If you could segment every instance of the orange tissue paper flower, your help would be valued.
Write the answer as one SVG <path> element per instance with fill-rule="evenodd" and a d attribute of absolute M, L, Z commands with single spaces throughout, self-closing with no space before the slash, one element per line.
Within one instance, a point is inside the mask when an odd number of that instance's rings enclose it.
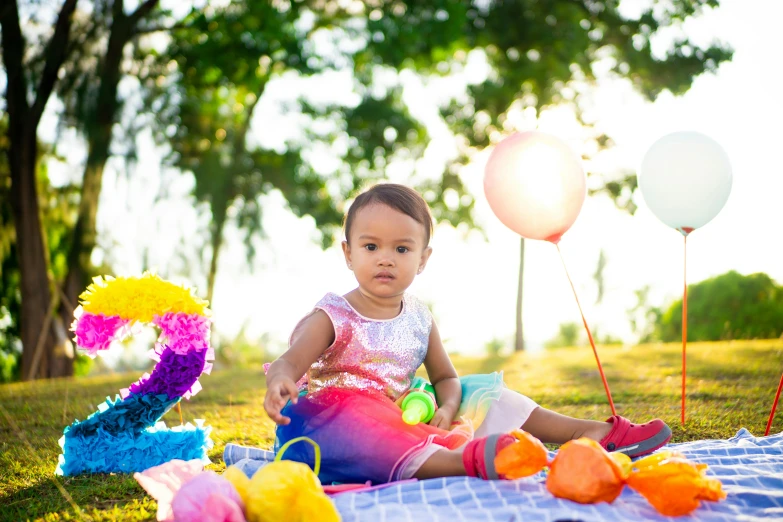
<path fill-rule="evenodd" d="M 724 499 L 726 495 L 719 480 L 705 477 L 707 465 L 691 463 L 678 453 L 672 452 L 663 452 L 633 463 L 634 471 L 627 477 L 627 485 L 645 497 L 652 506 L 664 516 L 680 516 L 688 514 L 700 506 L 700 500 L 718 501 Z"/>
<path fill-rule="evenodd" d="M 547 451 L 541 441 L 528 433 L 521 430 L 515 430 L 509 433 L 516 438 L 517 442 L 505 447 L 496 455 L 494 460 L 495 468 L 498 474 L 508 479 L 515 479 L 533 475 L 541 471 L 547 464 Z"/>
<path fill-rule="evenodd" d="M 604 502 L 611 503 L 620 495 L 624 486 L 624 482 L 630 471 L 630 458 L 621 453 L 608 453 L 595 441 L 585 438 L 581 438 L 564 443 L 551 463 L 546 485 L 552 495 L 584 504 Z"/>

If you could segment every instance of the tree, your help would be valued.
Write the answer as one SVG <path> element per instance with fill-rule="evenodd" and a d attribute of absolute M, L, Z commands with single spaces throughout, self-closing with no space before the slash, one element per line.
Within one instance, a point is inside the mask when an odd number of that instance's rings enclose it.
<path fill-rule="evenodd" d="M 196 200 L 208 203 L 212 216 L 207 283 L 207 300 L 212 298 L 224 230 L 231 207 L 236 211 L 236 225 L 244 231 L 251 260 L 253 256 L 253 237 L 262 235 L 260 196 L 274 190 L 280 190 L 294 214 L 313 216 L 325 247 L 330 245 L 341 222 L 343 202 L 365 181 L 382 178 L 384 165 L 401 156 L 414 160 L 422 155 L 427 136 L 423 125 L 411 117 L 401 98 L 402 90 L 396 84 L 379 89 L 373 78 L 376 71 L 368 66 L 354 76 L 354 102 L 316 101 L 307 95 L 288 99 L 287 113 L 305 120 L 298 138 L 287 141 L 284 151 L 268 150 L 246 140 L 254 118 L 263 121 L 263 114 L 254 114 L 269 84 L 283 77 L 290 83 L 350 65 L 350 52 L 320 54 L 314 39 L 330 34 L 337 39 L 347 37 L 342 25 L 355 19 L 331 3 L 313 2 L 273 3 L 257 0 L 229 4 L 226 8 L 194 13 L 174 35 L 165 52 L 147 64 L 151 72 L 144 83 L 149 111 L 155 114 L 154 124 L 159 142 L 170 147 L 169 164 L 194 174 Z M 443 195 L 452 189 L 459 197 L 466 194 L 458 178 L 446 176 L 439 182 L 420 185 L 439 217 L 456 223 L 470 220 L 471 203 L 453 208 L 445 204 Z M 330 150 L 339 160 L 334 169 L 326 172 L 310 158 L 318 148 Z M 170 81 L 160 81 L 173 67 L 176 72 L 168 76 Z"/>
<path fill-rule="evenodd" d="M 24 348 L 22 359 L 22 378 L 27 379 L 61 374 L 61 368 L 72 360 L 65 354 L 56 353 L 53 308 L 57 301 L 57 293 L 53 302 L 48 274 L 47 257 L 42 233 L 36 176 L 38 153 L 37 129 L 45 107 L 52 93 L 70 41 L 71 21 L 77 0 L 65 0 L 57 16 L 51 36 L 39 54 L 29 53 L 21 30 L 19 9 L 16 0 L 6 0 L 0 7 L 0 26 L 2 30 L 2 56 L 6 74 L 6 109 L 8 113 L 8 145 L 7 154 L 11 179 L 10 196 L 14 225 L 19 272 L 19 286 L 21 290 L 20 334 Z M 37 353 L 40 362 L 32 373 Z M 24 62 L 30 56 L 29 63 Z"/>
<path fill-rule="evenodd" d="M 194 173 L 196 201 L 208 203 L 212 217 L 207 282 L 207 300 L 212 300 L 220 251 L 229 210 L 233 205 L 237 210 L 237 225 L 246 230 L 248 250 L 253 258 L 252 235 L 261 232 L 261 209 L 257 198 L 272 188 L 280 188 L 298 214 L 313 213 L 319 225 L 332 224 L 340 219 L 332 204 L 321 204 L 318 193 L 323 193 L 325 181 L 305 168 L 297 146 L 281 152 L 248 146 L 247 139 L 255 109 L 262 97 L 269 81 L 285 72 L 296 71 L 305 74 L 312 72 L 303 54 L 304 35 L 296 30 L 295 23 L 301 16 L 301 5 L 295 4 L 286 9 L 268 2 L 250 1 L 243 4 L 232 4 L 224 9 L 192 13 L 184 28 L 175 31 L 166 51 L 148 63 L 152 72 L 144 81 L 147 108 L 157 115 L 153 125 L 159 142 L 170 146 L 168 161 L 172 166 Z M 159 81 L 172 67 L 176 63 L 176 72 L 165 82 Z"/>
<path fill-rule="evenodd" d="M 60 122 L 78 128 L 86 138 L 88 151 L 81 187 L 78 217 L 69 242 L 68 267 L 61 290 L 56 290 L 53 302 L 59 319 L 49 319 L 54 325 L 70 323 L 73 311 L 70 303 L 76 302 L 90 275 L 90 255 L 95 245 L 97 210 L 104 168 L 110 155 L 114 129 L 122 103 L 118 95 L 118 86 L 126 64 L 126 48 L 139 35 L 165 28 L 154 25 L 166 12 L 153 13 L 159 0 L 145 0 L 130 12 L 126 12 L 123 0 L 95 0 L 81 11 L 76 10 L 76 0 L 65 0 L 48 43 L 37 42 L 29 59 L 25 60 L 25 37 L 21 30 L 19 9 L 15 0 L 2 7 L 3 55 L 8 82 L 6 99 L 9 110 L 9 132 L 12 156 L 23 157 L 24 173 L 12 165 L 12 173 L 19 171 L 19 181 L 12 182 L 12 191 L 23 197 L 11 196 L 25 208 L 16 214 L 16 226 L 26 231 L 19 245 L 20 265 L 25 267 L 21 283 L 24 323 L 22 335 L 24 347 L 23 378 L 71 375 L 73 371 L 73 357 L 56 356 L 46 323 L 50 294 L 42 290 L 49 280 L 45 277 L 46 257 L 40 244 L 40 219 L 32 203 L 35 199 L 30 163 L 36 154 L 29 144 L 37 139 L 37 126 L 47 100 L 54 91 L 67 107 Z M 42 332 L 41 341 L 47 362 L 35 376 L 28 372 L 38 337 L 37 332 Z M 27 84 L 39 84 L 34 105 L 27 107 Z M 40 82 L 35 77 L 35 72 L 40 73 Z M 43 306 L 43 312 L 32 313 Z M 32 70 L 32 76 L 23 72 Z"/>
<path fill-rule="evenodd" d="M 604 271 L 607 265 L 607 261 L 604 249 L 600 249 L 599 256 L 597 263 L 596 270 L 593 276 L 597 287 L 597 294 L 595 303 L 596 305 L 601 303 L 603 299 L 605 290 L 605 278 Z"/>
<path fill-rule="evenodd" d="M 726 273 L 689 286 L 688 291 L 688 341 L 710 341 L 740 339 L 779 338 L 783 333 L 783 288 L 766 274 L 757 273 L 744 276 L 732 270 Z M 681 340 L 682 324 L 682 299 L 671 305 L 660 318 L 656 326 L 656 334 L 664 342 Z"/>
<path fill-rule="evenodd" d="M 546 348 L 573 347 L 580 344 L 583 330 L 580 324 L 575 322 L 567 322 L 559 325 L 559 330 L 557 335 L 545 343 Z"/>
<path fill-rule="evenodd" d="M 515 315 L 515 334 L 514 351 L 524 351 L 525 347 L 524 334 L 523 309 L 524 273 L 525 247 L 525 239 L 520 237 L 520 248 L 519 265 L 517 277 L 517 293 Z"/>
<path fill-rule="evenodd" d="M 451 0 L 425 2 L 411 1 L 376 2 L 369 7 L 367 30 L 373 37 L 367 47 L 368 61 L 379 60 L 398 69 L 412 69 L 425 76 L 446 74 L 463 69 L 472 55 L 479 51 L 490 68 L 486 78 L 469 86 L 466 95 L 442 108 L 444 121 L 458 138 L 460 153 L 454 162 L 457 166 L 470 160 L 477 151 L 489 146 L 517 127 L 514 116 L 529 108 L 536 115 L 555 105 L 569 105 L 585 126 L 591 148 L 598 150 L 612 145 L 611 140 L 594 129 L 593 122 L 582 119 L 582 106 L 596 80 L 595 66 L 600 62 L 610 66 L 612 74 L 629 79 L 642 95 L 653 101 L 664 89 L 680 95 L 689 88 L 695 76 L 716 70 L 720 63 L 731 58 L 731 51 L 718 43 L 701 50 L 680 33 L 664 57 L 655 56 L 650 42 L 662 28 L 678 28 L 684 19 L 698 14 L 703 7 L 717 7 L 718 0 L 678 0 L 658 2 L 634 19 L 622 15 L 616 0 L 501 1 L 473 3 Z M 634 208 L 630 196 L 636 186 L 635 173 L 623 172 L 594 191 L 608 194 L 618 206 L 632 212 Z M 522 349 L 521 313 L 524 267 L 524 242 L 522 238 L 520 247 L 519 292 L 517 302 L 518 328 L 516 349 Z"/>
<path fill-rule="evenodd" d="M 168 13 L 156 8 L 158 0 L 144 0 L 132 12 L 126 12 L 123 0 L 94 0 L 76 20 L 76 38 L 69 38 L 76 8 L 75 0 L 64 3 L 51 41 L 31 48 L 45 50 L 29 60 L 30 71 L 42 70 L 41 89 L 33 107 L 34 125 L 27 127 L 26 137 L 33 136 L 44 105 L 55 87 L 65 106 L 60 121 L 81 131 L 87 141 L 88 155 L 84 169 L 78 215 L 68 258 L 68 269 L 62 293 L 55 289 L 53 305 L 45 292 L 37 291 L 46 283 L 43 248 L 21 248 L 20 256 L 35 260 L 40 269 L 27 262 L 21 289 L 25 307 L 45 309 L 40 314 L 25 313 L 25 365 L 35 331 L 43 331 L 43 353 L 52 353 L 46 310 L 57 305 L 58 293 L 73 303 L 88 280 L 90 256 L 95 244 L 95 228 L 103 171 L 110 155 L 117 154 L 115 132 L 121 127 L 132 157 L 134 133 L 145 123 L 138 119 L 132 122 L 119 121 L 124 100 L 117 95 L 122 74 L 156 82 L 164 81 L 170 62 L 149 60 L 155 49 L 137 44 L 133 58 L 126 52 L 143 34 L 177 28 L 186 45 L 208 43 L 185 49 L 185 58 L 203 64 L 216 59 L 220 67 L 206 67 L 211 73 L 194 84 L 180 81 L 185 109 L 176 115 L 195 139 L 179 134 L 181 148 L 173 150 L 173 164 L 188 169 L 199 163 L 194 172 L 200 182 L 195 194 L 200 200 L 208 200 L 213 211 L 212 254 L 208 290 L 211 297 L 226 212 L 234 202 L 239 205 L 239 225 L 247 228 L 248 243 L 260 224 L 257 196 L 273 188 L 281 188 L 294 212 L 312 214 L 320 227 L 335 227 L 339 222 L 341 201 L 324 198 L 328 178 L 316 174 L 294 146 L 283 154 L 259 149 L 245 150 L 244 140 L 255 105 L 270 77 L 288 69 L 308 73 L 318 69 L 306 63 L 313 53 L 300 49 L 312 44 L 293 28 L 305 12 L 306 3 L 236 2 L 216 11 L 210 7 L 190 14 L 185 22 L 172 20 Z M 378 159 L 377 148 L 366 138 L 384 135 L 381 151 L 398 150 L 394 140 L 386 138 L 389 125 L 393 125 L 414 141 L 422 141 L 421 126 L 389 104 L 399 105 L 399 90 L 390 90 L 382 100 L 365 96 L 366 102 L 342 112 L 348 125 L 355 129 L 361 144 L 351 144 L 360 161 Z M 9 81 L 7 101 L 10 107 L 26 89 L 22 73 L 24 37 L 20 29 L 18 9 L 15 2 L 2 7 L 4 63 Z M 235 118 L 226 118 L 221 103 L 240 95 L 256 96 Z M 51 364 L 35 376 L 68 375 L 72 370 L 72 360 L 52 356 Z M 321 25 L 343 13 L 331 3 L 307 2 L 317 7 Z M 40 223 L 33 219 L 39 212 L 25 212 L 16 225 L 40 231 Z M 271 42 L 267 58 L 272 69 L 259 72 L 258 55 L 267 40 Z M 306 107 L 326 120 L 335 113 L 334 107 Z M 189 146 L 215 143 L 228 136 L 227 145 L 209 151 Z M 20 110 L 11 115 L 9 135 L 15 136 Z M 71 309 L 61 306 L 58 322 L 70 322 Z M 25 234 L 22 246 L 35 245 L 38 234 Z M 247 25 L 241 38 L 233 38 L 237 23 Z M 351 174 L 349 187 L 354 190 L 362 177 Z M 224 37 L 210 32 L 226 22 Z M 198 110 L 204 97 L 211 99 L 203 113 Z M 459 209 L 448 209 L 454 219 L 463 215 Z M 236 66 L 232 68 L 232 52 L 238 52 Z M 332 234 L 324 233 L 324 245 L 331 241 Z M 220 172 L 227 173 L 220 182 L 213 178 Z M 62 81 L 56 82 L 58 69 L 64 72 Z M 222 75 L 222 70 L 233 71 L 231 79 Z M 218 128 L 202 124 L 205 117 Z M 21 190 L 21 183 L 13 183 L 12 190 Z M 248 35 L 258 45 L 248 45 Z M 153 69 L 156 63 L 165 65 L 163 69 Z M 10 147 L 15 154 L 23 148 Z M 319 138 L 328 141 L 333 134 Z M 380 116 L 386 110 L 388 120 Z M 200 132 L 207 132 L 207 142 Z"/>
<path fill-rule="evenodd" d="M 9 165 L 7 161 L 9 143 L 7 117 L 0 120 L 0 353 L 14 361 L 14 374 L 5 376 L 5 380 L 18 380 L 22 375 L 18 361 L 21 342 L 20 322 L 22 303 L 20 288 L 21 271 L 17 251 L 17 243 L 10 198 L 11 178 Z M 39 143 L 36 170 L 36 186 L 43 230 L 44 249 L 46 253 L 47 271 L 51 275 L 52 286 L 56 288 L 67 272 L 67 257 L 77 212 L 79 187 L 69 184 L 55 188 L 49 181 L 48 164 L 51 159 L 59 159 L 49 145 Z M 70 323 L 62 323 L 53 314 L 50 318 L 57 352 L 72 357 L 73 348 L 65 330 Z M 44 361 L 42 348 L 36 361 L 35 356 L 30 370 L 36 370 Z M 69 303 L 71 314 L 73 305 Z"/>
<path fill-rule="evenodd" d="M 638 336 L 638 343 L 647 343 L 652 341 L 655 337 L 655 330 L 661 318 L 662 314 L 661 308 L 650 305 L 649 300 L 650 286 L 646 285 L 643 287 L 634 291 L 636 302 L 633 308 L 627 311 L 627 316 L 629 320 L 632 332 Z"/>

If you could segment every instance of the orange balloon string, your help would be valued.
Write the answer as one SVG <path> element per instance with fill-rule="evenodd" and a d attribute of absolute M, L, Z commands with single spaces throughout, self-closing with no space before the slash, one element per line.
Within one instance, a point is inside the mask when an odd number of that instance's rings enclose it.
<path fill-rule="evenodd" d="M 574 286 L 569 274 L 563 257 L 558 244 L 556 242 L 555 244 L 567 277 L 570 284 L 586 330 L 588 338 L 595 356 L 598 368 L 608 399 L 611 409 L 613 415 L 617 415 L 609 388 L 597 351 L 594 340 L 585 317 Z"/>
<path fill-rule="evenodd" d="M 685 425 L 686 383 L 686 354 L 687 332 L 687 276 L 686 272 L 687 264 L 687 233 L 684 237 L 683 280 L 684 278 L 682 315 L 682 370 L 681 413 L 681 425 Z"/>
<path fill-rule="evenodd" d="M 764 436 L 769 435 L 779 398 L 781 394 L 781 390 L 783 390 L 783 375 L 782 373 L 780 382 L 777 391 L 766 427 Z"/>

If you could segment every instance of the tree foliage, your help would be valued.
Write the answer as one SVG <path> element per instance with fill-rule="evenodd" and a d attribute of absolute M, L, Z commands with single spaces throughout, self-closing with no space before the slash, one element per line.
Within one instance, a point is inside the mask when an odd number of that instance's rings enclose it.
<path fill-rule="evenodd" d="M 425 77 L 441 76 L 465 71 L 479 57 L 487 66 L 485 77 L 471 82 L 464 94 L 452 99 L 440 108 L 443 121 L 457 138 L 458 153 L 446 172 L 456 172 L 479 152 L 514 131 L 535 128 L 541 113 L 552 106 L 570 106 L 584 128 L 583 150 L 578 151 L 587 159 L 614 143 L 595 126 L 595 120 L 584 117 L 584 107 L 589 106 L 592 89 L 602 68 L 615 77 L 627 78 L 645 98 L 653 100 L 665 89 L 677 95 L 686 92 L 695 77 L 705 72 L 714 72 L 720 63 L 731 58 L 731 49 L 717 43 L 703 49 L 696 46 L 680 31 L 682 22 L 705 7 L 717 7 L 717 0 L 677 0 L 655 3 L 637 16 L 624 15 L 616 0 L 501 0 L 485 2 L 465 2 L 458 0 L 420 1 L 368 1 L 367 26 L 371 42 L 357 61 L 358 67 L 381 62 L 398 69 L 410 69 Z M 591 184 L 590 193 L 608 195 L 618 208 L 632 213 L 637 209 L 631 197 L 637 185 L 636 172 L 619 169 L 615 172 L 587 173 L 599 175 L 602 182 Z M 524 239 L 522 239 L 518 287 L 516 350 L 524 349 L 521 318 L 524 269 Z M 675 29 L 675 38 L 663 55 L 653 52 L 652 40 L 664 29 Z"/>
<path fill-rule="evenodd" d="M 384 177 L 384 167 L 395 158 L 418 159 L 423 153 L 427 138 L 423 125 L 412 117 L 401 98 L 402 90 L 397 84 L 378 89 L 371 73 L 355 76 L 351 96 L 332 92 L 332 100 L 322 92 L 290 97 L 284 109 L 291 120 L 301 119 L 299 135 L 287 140 L 282 150 L 265 148 L 249 139 L 254 124 L 262 126 L 272 118 L 258 109 L 271 82 L 282 80 L 293 83 L 345 67 L 350 63 L 350 52 L 320 53 L 315 40 L 348 38 L 339 25 L 352 17 L 315 2 L 272 3 L 261 0 L 231 3 L 224 9 L 209 9 L 192 13 L 174 33 L 166 50 L 148 61 L 151 73 L 145 81 L 148 108 L 155 114 L 154 124 L 159 142 L 170 147 L 169 164 L 194 174 L 196 200 L 208 203 L 212 214 L 210 265 L 207 297 L 211 297 L 223 232 L 231 207 L 235 212 L 235 225 L 246 232 L 246 243 L 252 260 L 254 236 L 262 235 L 260 196 L 278 189 L 295 215 L 313 217 L 324 247 L 331 245 L 342 219 L 344 202 L 363 182 Z M 457 179 L 444 179 L 440 183 L 424 187 L 437 207 L 445 188 L 456 187 L 465 193 Z M 449 209 L 440 216 L 455 223 L 470 220 L 470 214 Z M 337 159 L 333 168 L 325 170 L 318 156 Z"/>
<path fill-rule="evenodd" d="M 714 277 L 688 287 L 688 316 L 687 341 L 716 341 L 721 340 L 777 338 L 783 334 L 783 288 L 763 272 L 745 276 L 735 271 L 730 271 L 722 275 Z M 679 341 L 682 337 L 682 300 L 678 300 L 663 313 L 658 322 L 656 329 L 657 337 L 664 341 Z"/>
<path fill-rule="evenodd" d="M 261 208 L 257 198 L 275 187 L 281 190 L 295 213 L 312 215 L 319 226 L 333 225 L 339 221 L 339 214 L 325 195 L 326 178 L 317 175 L 301 158 L 302 144 L 292 144 L 281 152 L 247 144 L 255 108 L 263 96 L 268 83 L 286 73 L 311 74 L 313 70 L 305 56 L 306 35 L 294 26 L 302 12 L 297 4 L 284 11 L 270 2 L 250 1 L 231 4 L 224 9 L 195 11 L 184 22 L 185 27 L 175 31 L 165 52 L 147 59 L 150 72 L 144 83 L 147 94 L 147 106 L 155 113 L 154 128 L 159 142 L 169 146 L 170 153 L 167 159 L 171 165 L 194 175 L 196 200 L 208 203 L 213 217 L 214 241 L 219 241 L 228 209 L 233 205 L 237 210 L 237 224 L 248 233 L 248 246 L 252 249 L 251 236 L 261 231 Z"/>
<path fill-rule="evenodd" d="M 0 6 L 11 145 L 8 151 L 16 196 L 16 231 L 24 230 L 22 251 L 27 324 L 22 332 L 28 346 L 41 329 L 48 306 L 45 239 L 31 229 L 41 229 L 36 208 L 36 128 L 52 91 L 63 101 L 60 123 L 80 130 L 88 146 L 77 217 L 69 243 L 65 295 L 74 297 L 88 276 L 103 170 L 110 156 L 135 154 L 135 133 L 148 126 L 169 149 L 168 164 L 195 176 L 195 199 L 208 204 L 211 212 L 210 295 L 225 224 L 229 220 L 245 231 L 252 258 L 252 238 L 261 234 L 261 196 L 279 189 L 294 214 L 313 216 L 325 247 L 332 242 L 346 201 L 362 183 L 387 176 L 391 165 L 401 165 L 431 205 L 437 220 L 473 227 L 473 196 L 467 192 L 460 170 L 479 151 L 522 125 L 516 114 L 531 109 L 535 117 L 552 105 L 570 105 L 587 129 L 585 156 L 612 144 L 581 112 L 601 67 L 629 80 L 650 100 L 666 89 L 676 94 L 686 91 L 696 75 L 714 70 L 732 54 L 724 45 L 697 48 L 676 30 L 685 19 L 718 4 L 717 0 L 673 0 L 657 3 L 637 16 L 624 16 L 616 0 L 502 0 L 466 2 L 459 0 L 370 0 L 364 3 L 329 0 L 240 0 L 197 8 L 179 20 L 155 1 L 92 0 L 52 2 L 59 14 L 51 29 L 26 40 L 19 21 L 41 2 L 9 0 Z M 456 153 L 439 173 L 417 171 L 431 137 L 405 101 L 405 74 L 423 82 L 464 72 L 473 63 L 484 63 L 485 74 L 468 78 L 467 91 L 440 99 L 440 123 L 454 135 Z M 254 125 L 266 125 L 268 115 L 259 109 L 272 82 L 309 79 L 309 91 L 285 101 L 284 115 L 299 122 L 300 134 L 276 148 L 266 148 L 249 139 Z M 622 172 L 592 189 L 609 195 L 620 207 L 633 211 L 634 172 Z M 317 82 L 327 74 L 347 71 L 351 75 L 349 96 L 324 97 Z M 122 118 L 124 104 L 139 93 L 120 89 L 123 78 L 126 86 L 140 85 L 149 117 Z M 678 35 L 664 54 L 653 52 L 652 39 L 669 27 Z M 323 154 L 337 159 L 326 167 Z"/>
<path fill-rule="evenodd" d="M 452 100 L 441 112 L 450 129 L 464 140 L 462 153 L 455 161 L 468 161 L 475 150 L 484 148 L 518 127 L 518 121 L 510 118 L 512 111 L 532 107 L 537 114 L 551 105 L 570 105 L 580 118 L 584 99 L 589 98 L 590 86 L 596 79 L 598 69 L 607 68 L 617 77 L 628 78 L 642 95 L 653 101 L 664 89 L 678 95 L 687 91 L 695 77 L 705 72 L 714 72 L 720 63 L 731 58 L 732 50 L 718 43 L 703 49 L 690 42 L 680 30 L 663 57 L 654 53 L 651 44 L 659 31 L 668 28 L 681 29 L 681 23 L 706 7 L 717 7 L 717 0 L 677 0 L 655 3 L 637 17 L 624 16 L 615 0 L 538 0 L 475 2 L 444 0 L 429 2 L 412 0 L 368 2 L 368 30 L 372 37 L 360 65 L 380 61 L 397 69 L 410 68 L 424 75 L 442 75 L 465 70 L 472 55 L 479 52 L 489 67 L 486 78 L 470 85 L 465 97 Z M 637 182 L 632 172 L 610 178 L 598 190 L 607 192 L 620 206 L 631 209 L 629 197 Z M 588 138 L 596 150 L 612 144 L 610 137 L 594 131 Z M 582 120 L 588 129 L 594 122 Z"/>

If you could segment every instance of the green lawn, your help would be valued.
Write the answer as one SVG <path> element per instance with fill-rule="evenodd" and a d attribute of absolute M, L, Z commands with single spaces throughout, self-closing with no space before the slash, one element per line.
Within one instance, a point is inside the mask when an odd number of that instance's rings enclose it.
<path fill-rule="evenodd" d="M 108 377 L 60 380 L 0 386 L 0 520 L 155 520 L 156 505 L 129 475 L 103 475 L 62 478 L 54 476 L 62 430 L 76 418 L 83 419 L 95 410 L 96 404 L 137 379 L 138 375 L 127 374 Z M 688 344 L 688 418 L 685 427 L 680 427 L 680 345 L 643 345 L 634 348 L 598 347 L 618 413 L 636 420 L 659 416 L 672 426 L 675 442 L 707 438 L 726 438 L 744 426 L 757 436 L 763 433 L 776 388 L 783 369 L 783 340 L 771 341 Z M 460 374 L 504 370 L 507 386 L 525 393 L 544 406 L 567 415 L 601 419 L 611 415 L 590 347 L 573 349 L 556 349 L 537 355 L 523 354 L 485 359 L 456 357 L 454 361 Z M 222 470 L 222 452 L 227 441 L 270 448 L 273 438 L 273 424 L 263 412 L 264 379 L 259 368 L 216 371 L 200 380 L 205 388 L 182 408 L 185 421 L 203 417 L 213 428 L 212 469 Z M 173 411 L 164 418 L 170 426 L 179 423 L 179 416 Z M 783 411 L 773 424 L 773 432 L 783 430 Z"/>

